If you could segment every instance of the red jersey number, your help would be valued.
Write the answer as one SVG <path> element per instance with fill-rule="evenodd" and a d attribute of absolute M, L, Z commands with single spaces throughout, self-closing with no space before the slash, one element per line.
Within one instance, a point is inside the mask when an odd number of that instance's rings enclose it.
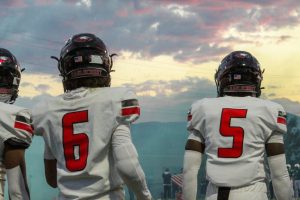
<path fill-rule="evenodd" d="M 222 136 L 227 137 L 233 137 L 233 141 L 232 148 L 221 148 L 223 147 L 218 148 L 218 157 L 223 158 L 237 158 L 241 156 L 243 152 L 244 131 L 245 130 L 241 127 L 237 127 L 231 126 L 231 119 L 234 118 L 246 118 L 247 113 L 247 109 L 240 109 L 224 108 L 222 111 L 220 127 L 219 131 Z"/>
<path fill-rule="evenodd" d="M 85 111 L 81 111 L 68 113 L 64 115 L 62 120 L 63 132 L 63 144 L 66 167 L 71 172 L 83 170 L 86 166 L 88 154 L 89 140 L 87 134 L 83 133 L 74 133 L 74 124 L 88 122 L 88 110 L 83 110 Z M 75 152 L 76 147 L 78 151 Z M 74 155 L 76 154 L 77 156 Z"/>

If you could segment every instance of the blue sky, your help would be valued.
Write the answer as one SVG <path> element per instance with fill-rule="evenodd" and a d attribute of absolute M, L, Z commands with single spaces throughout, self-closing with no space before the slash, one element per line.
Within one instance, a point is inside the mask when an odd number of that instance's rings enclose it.
<path fill-rule="evenodd" d="M 114 67 L 116 71 L 112 75 L 112 86 L 129 86 L 135 89 L 140 98 L 143 113 L 140 121 L 184 121 L 186 111 L 191 103 L 197 99 L 205 97 L 214 97 L 216 93 L 213 76 L 221 59 L 227 54 L 234 50 L 245 50 L 254 54 L 266 70 L 263 83 L 264 88 L 263 97 L 282 103 L 289 112 L 300 114 L 299 103 L 300 99 L 299 70 L 300 57 L 298 55 L 300 43 L 300 3 L 296 0 L 262 0 L 258 1 L 240 0 L 114 0 L 107 1 L 97 0 L 1 0 L 0 46 L 8 49 L 15 54 L 21 64 L 27 70 L 23 73 L 19 99 L 16 104 L 32 107 L 37 101 L 50 95 L 54 96 L 62 93 L 61 80 L 59 76 L 55 61 L 50 59 L 51 55 L 58 56 L 65 41 L 74 34 L 85 32 L 94 33 L 106 43 L 110 52 L 120 54 L 115 58 Z"/>

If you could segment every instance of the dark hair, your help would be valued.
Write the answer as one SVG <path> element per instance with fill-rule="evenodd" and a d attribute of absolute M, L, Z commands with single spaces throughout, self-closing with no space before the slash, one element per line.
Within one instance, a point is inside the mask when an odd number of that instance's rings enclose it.
<path fill-rule="evenodd" d="M 84 87 L 96 88 L 97 87 L 109 87 L 110 85 L 111 80 L 110 76 L 108 77 L 104 77 L 100 78 L 96 77 L 89 77 L 74 79 L 66 81 L 63 82 L 63 86 L 65 91 L 73 90 L 77 88 Z"/>

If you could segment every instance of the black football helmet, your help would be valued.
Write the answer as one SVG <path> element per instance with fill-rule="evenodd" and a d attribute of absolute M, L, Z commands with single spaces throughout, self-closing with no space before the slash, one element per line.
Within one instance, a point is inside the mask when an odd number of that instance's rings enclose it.
<path fill-rule="evenodd" d="M 215 80 L 217 88 L 218 96 L 221 97 L 225 95 L 236 96 L 240 96 L 249 95 L 257 97 L 261 96 L 261 82 L 263 78 L 263 73 L 260 68 L 260 65 L 256 58 L 248 52 L 244 51 L 234 51 L 227 55 L 221 62 L 217 71 L 215 75 Z"/>
<path fill-rule="evenodd" d="M 72 82 L 84 83 L 84 80 L 88 79 L 101 80 L 97 86 L 100 87 L 109 87 L 111 82 L 110 73 L 112 70 L 113 61 L 112 63 L 112 56 L 116 54 L 110 55 L 108 52 L 104 42 L 93 34 L 87 33 L 82 33 L 73 36 L 67 41 L 65 45 L 62 49 L 60 55 L 60 59 L 58 59 L 58 68 L 63 79 L 64 91 L 71 90 L 80 86 L 72 86 Z M 90 86 L 87 84 L 80 84 L 89 87 L 96 87 L 94 86 Z"/>
<path fill-rule="evenodd" d="M 22 71 L 18 62 L 16 58 L 11 52 L 6 49 L 2 48 L 0 48 L 0 95 L 1 99 L 0 101 L 13 104 L 18 96 L 18 90 L 21 78 L 21 71 Z"/>

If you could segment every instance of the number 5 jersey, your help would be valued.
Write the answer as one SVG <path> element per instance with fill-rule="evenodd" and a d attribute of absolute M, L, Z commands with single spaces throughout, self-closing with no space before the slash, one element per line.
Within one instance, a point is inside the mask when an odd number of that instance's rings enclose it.
<path fill-rule="evenodd" d="M 284 109 L 280 105 L 270 101 L 252 97 L 236 97 L 226 96 L 217 98 L 206 98 L 198 101 L 193 104 L 188 115 L 188 129 L 195 139 L 205 144 L 205 153 L 207 156 L 207 163 L 206 167 L 208 180 L 217 186 L 238 187 L 265 180 L 264 162 L 265 148 L 265 144 L 269 141 L 271 137 L 279 135 L 281 139 L 282 134 L 286 132 L 286 115 Z"/>

